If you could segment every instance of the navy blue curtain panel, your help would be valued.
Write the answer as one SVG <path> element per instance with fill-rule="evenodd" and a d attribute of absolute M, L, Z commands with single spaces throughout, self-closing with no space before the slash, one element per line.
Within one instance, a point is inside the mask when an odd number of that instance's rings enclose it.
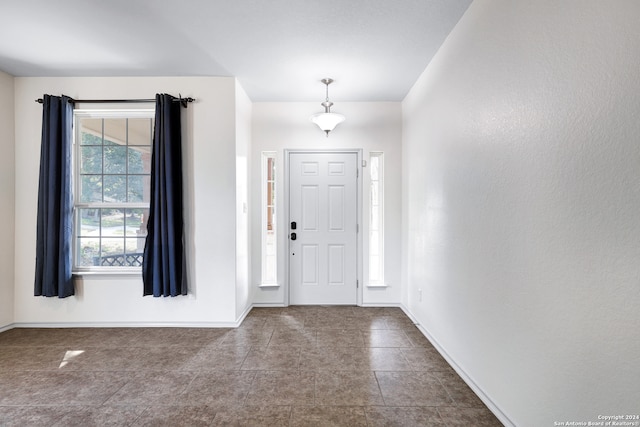
<path fill-rule="evenodd" d="M 151 171 L 150 196 L 150 207 L 142 268 L 144 291 L 143 296 L 152 295 L 153 297 L 187 295 L 186 261 L 184 235 L 182 159 L 181 140 L 181 106 L 172 95 L 157 94 Z"/>
<path fill-rule="evenodd" d="M 75 294 L 72 278 L 72 253 L 71 248 L 72 240 L 73 206 L 71 174 L 72 125 L 73 106 L 71 99 L 64 96 L 60 97 L 44 95 L 43 102 L 43 115 L 37 215 L 36 268 L 34 295 L 64 298 Z"/>

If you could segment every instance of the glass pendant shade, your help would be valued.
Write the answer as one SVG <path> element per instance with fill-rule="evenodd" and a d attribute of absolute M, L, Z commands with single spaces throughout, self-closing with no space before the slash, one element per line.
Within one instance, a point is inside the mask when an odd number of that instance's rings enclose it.
<path fill-rule="evenodd" d="M 320 129 L 326 132 L 332 131 L 337 125 L 345 120 L 345 116 L 338 113 L 324 112 L 322 113 L 318 113 L 311 116 L 311 121 L 317 125 L 318 125 Z"/>

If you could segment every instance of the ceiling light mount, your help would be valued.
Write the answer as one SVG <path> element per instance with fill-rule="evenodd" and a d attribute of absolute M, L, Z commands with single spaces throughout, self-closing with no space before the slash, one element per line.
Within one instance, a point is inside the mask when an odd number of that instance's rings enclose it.
<path fill-rule="evenodd" d="M 328 89 L 330 84 L 333 83 L 333 79 L 329 78 L 325 78 L 320 81 L 326 86 L 326 100 L 320 104 L 326 109 L 323 113 L 318 113 L 311 116 L 311 121 L 317 125 L 325 132 L 327 137 L 328 137 L 330 131 L 332 131 L 337 125 L 345 120 L 345 116 L 338 113 L 332 113 L 330 109 L 333 103 L 329 101 L 329 96 Z"/>

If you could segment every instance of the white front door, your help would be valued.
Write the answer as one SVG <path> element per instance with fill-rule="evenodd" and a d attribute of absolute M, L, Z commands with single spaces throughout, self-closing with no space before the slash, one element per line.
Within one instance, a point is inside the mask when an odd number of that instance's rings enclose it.
<path fill-rule="evenodd" d="M 355 305 L 357 301 L 357 184 L 358 175 L 357 153 L 289 153 L 289 263 L 290 303 L 295 305 L 312 304 L 330 304 Z"/>

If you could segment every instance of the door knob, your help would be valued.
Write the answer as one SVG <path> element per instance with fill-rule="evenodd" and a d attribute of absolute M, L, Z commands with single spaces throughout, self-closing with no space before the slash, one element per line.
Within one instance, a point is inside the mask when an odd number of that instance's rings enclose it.
<path fill-rule="evenodd" d="M 291 240 L 296 240 L 297 238 L 297 237 L 296 233 L 291 233 Z"/>

